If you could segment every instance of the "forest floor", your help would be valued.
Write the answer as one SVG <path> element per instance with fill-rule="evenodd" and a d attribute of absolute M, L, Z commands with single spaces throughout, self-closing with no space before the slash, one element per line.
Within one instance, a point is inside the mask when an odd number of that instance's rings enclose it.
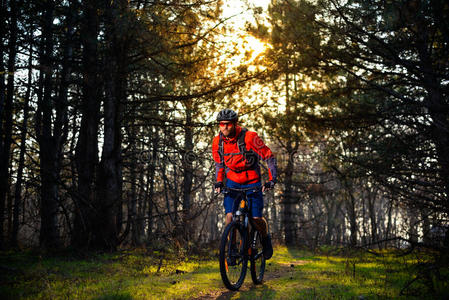
<path fill-rule="evenodd" d="M 254 285 L 248 272 L 245 282 L 239 291 L 233 292 L 225 288 L 220 277 L 217 250 L 205 251 L 200 255 L 190 255 L 185 252 L 162 249 L 158 251 L 142 249 L 125 250 L 111 254 L 104 254 L 43 256 L 29 251 L 0 253 L 0 299 L 113 299 L 117 300 L 140 299 L 336 299 L 402 299 L 421 298 L 419 294 L 426 290 L 426 286 L 417 281 L 407 289 L 403 289 L 416 275 L 415 267 L 418 259 L 415 255 L 397 256 L 387 251 L 379 252 L 375 255 L 366 252 L 337 249 L 322 249 L 316 253 L 283 246 L 278 246 L 272 259 L 267 262 L 265 277 L 262 285 Z"/>

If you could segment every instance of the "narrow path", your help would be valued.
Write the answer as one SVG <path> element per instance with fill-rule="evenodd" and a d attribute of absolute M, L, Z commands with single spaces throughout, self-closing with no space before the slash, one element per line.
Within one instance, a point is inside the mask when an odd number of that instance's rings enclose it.
<path fill-rule="evenodd" d="M 250 273 L 248 272 L 246 276 L 245 281 L 241 288 L 237 291 L 230 291 L 223 286 L 223 287 L 212 292 L 198 297 L 191 298 L 197 300 L 205 300 L 216 299 L 223 300 L 230 299 L 237 293 L 242 293 L 253 290 L 258 288 L 263 287 L 265 282 L 283 277 L 292 276 L 295 267 L 301 265 L 308 263 L 310 261 L 302 260 L 296 260 L 288 263 L 280 263 L 272 266 L 268 260 L 264 278 L 264 283 L 261 285 L 254 285 L 252 282 Z"/>

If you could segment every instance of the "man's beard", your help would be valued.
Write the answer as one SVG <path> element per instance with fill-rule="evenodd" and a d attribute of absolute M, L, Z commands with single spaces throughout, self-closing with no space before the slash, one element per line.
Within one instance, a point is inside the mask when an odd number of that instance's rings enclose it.
<path fill-rule="evenodd" d="M 235 136 L 236 132 L 236 129 L 235 126 L 233 130 L 230 130 L 229 134 L 226 136 L 224 137 L 229 138 L 233 138 Z"/>

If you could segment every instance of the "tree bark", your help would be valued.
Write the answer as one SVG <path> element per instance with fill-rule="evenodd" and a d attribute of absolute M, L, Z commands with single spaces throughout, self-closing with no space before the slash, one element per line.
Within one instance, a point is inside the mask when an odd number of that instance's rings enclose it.
<path fill-rule="evenodd" d="M 12 141 L 12 127 L 13 105 L 14 89 L 15 69 L 15 65 L 17 50 L 18 28 L 17 26 L 18 8 L 18 3 L 14 0 L 10 1 L 10 22 L 8 46 L 8 58 L 7 67 L 8 73 L 6 91 L 6 96 L 3 107 L 3 99 L 0 98 L 0 123 L 3 123 L 0 126 L 0 205 L 0 249 L 2 248 L 4 239 L 3 238 L 4 211 L 7 194 L 9 190 L 9 181 L 10 153 Z M 0 92 L 4 93 L 4 78 L 2 73 L 1 81 Z M 1 4 L 2 15 L 5 15 L 7 9 Z M 0 50 L 2 64 L 3 66 L 3 46 Z M 0 67 L 1 72 L 4 67 Z M 3 23 L 1 27 L 5 27 Z"/>
<path fill-rule="evenodd" d="M 5 185 L 4 172 L 5 168 L 4 161 L 5 153 L 4 155 L 3 134 L 4 111 L 5 103 L 5 97 L 6 93 L 5 86 L 5 68 L 3 59 L 5 51 L 4 43 L 0 42 L 0 108 L 0 250 L 4 248 L 4 229 L 3 229 L 5 210 L 6 196 L 7 182 Z M 0 1 L 0 20 L 6 20 L 6 1 Z M 5 33 L 5 26 L 1 25 L 0 28 L 0 41 L 4 41 Z"/>
<path fill-rule="evenodd" d="M 144 168 L 139 168 L 138 190 L 137 195 L 138 199 L 137 200 L 138 211 L 137 209 L 137 217 L 138 221 L 136 223 L 139 241 L 140 246 L 142 244 L 144 240 L 145 224 L 145 220 L 147 220 L 145 217 L 145 212 L 146 214 L 148 202 L 145 200 L 145 196 L 147 188 L 146 184 L 144 180 L 145 170 Z M 138 163 L 142 161 L 137 161 Z"/>
<path fill-rule="evenodd" d="M 385 239 L 387 240 L 392 236 L 391 233 L 392 223 L 392 219 L 393 201 L 391 200 L 388 201 L 387 220 L 387 224 L 385 232 Z M 386 249 L 389 245 L 389 243 L 387 242 L 385 242 L 384 246 Z"/>
<path fill-rule="evenodd" d="M 295 145 L 293 145 L 293 141 L 290 139 L 286 141 L 286 148 L 289 158 L 286 166 L 284 172 L 284 190 L 282 202 L 282 222 L 285 237 L 285 241 L 286 245 L 293 245 L 296 241 L 296 233 L 295 210 L 296 202 L 293 195 L 293 177 L 294 167 L 293 162 L 291 156 L 296 151 L 298 147 L 298 143 Z M 290 107 L 291 103 L 289 93 L 289 81 L 288 74 L 286 74 L 286 109 L 286 115 L 290 114 Z"/>
<path fill-rule="evenodd" d="M 60 154 L 61 136 L 57 133 L 62 124 L 55 122 L 52 126 L 53 110 L 53 101 L 52 97 L 53 89 L 53 53 L 54 49 L 53 40 L 53 22 L 55 5 L 53 1 L 47 1 L 44 14 L 44 21 L 42 29 L 42 33 L 44 49 L 41 59 L 42 71 L 43 75 L 42 82 L 43 93 L 39 104 L 38 111 L 37 134 L 39 146 L 41 177 L 41 206 L 40 210 L 41 214 L 40 245 L 46 249 L 53 250 L 61 246 L 58 225 L 58 182 L 60 163 Z M 56 107 L 56 120 L 61 121 L 62 107 Z M 53 127 L 56 132 L 51 132 Z M 54 133 L 58 134 L 57 137 Z"/>
<path fill-rule="evenodd" d="M 422 73 L 423 85 L 427 92 L 427 96 L 425 99 L 425 105 L 429 110 L 432 122 L 431 131 L 431 137 L 436 147 L 437 159 L 439 163 L 440 167 L 438 171 L 440 175 L 440 179 L 444 186 L 445 198 L 443 205 L 445 214 L 449 214 L 449 121 L 448 117 L 449 111 L 449 106 L 446 93 L 446 99 L 443 94 L 443 87 L 441 84 L 442 79 L 439 70 L 435 70 L 434 66 L 441 63 L 436 61 L 438 57 L 432 57 L 432 47 L 428 47 L 433 41 L 427 30 L 421 30 L 419 34 L 417 45 L 418 52 L 420 60 L 420 65 Z"/>
<path fill-rule="evenodd" d="M 327 228 L 325 236 L 325 241 L 326 245 L 331 245 L 334 243 L 338 243 L 338 239 L 335 237 L 337 228 L 337 221 L 338 221 L 337 217 L 340 210 L 341 201 L 336 197 L 330 196 L 331 199 L 327 199 L 326 195 L 323 195 L 323 201 L 327 210 L 327 215 L 326 222 Z"/>
<path fill-rule="evenodd" d="M 100 91 L 101 86 L 98 74 L 98 39 L 99 27 L 97 2 L 93 0 L 89 0 L 84 2 L 84 26 L 82 32 L 83 60 L 83 76 L 82 91 L 83 97 L 81 107 L 82 117 L 81 126 L 75 153 L 76 165 L 78 176 L 78 197 L 74 199 L 75 205 L 75 210 L 74 229 L 72 239 L 72 245 L 76 248 L 82 248 L 89 247 L 92 239 L 92 220 L 96 218 L 95 214 L 97 209 L 94 205 L 95 199 L 95 177 L 98 165 L 98 133 L 101 92 Z"/>
<path fill-rule="evenodd" d="M 415 208 L 409 207 L 407 212 L 408 214 L 408 227 L 409 225 L 408 232 L 408 238 L 411 243 L 414 244 L 418 243 L 418 223 L 419 223 L 418 219 L 419 215 L 417 210 Z"/>
<path fill-rule="evenodd" d="M 121 150 L 121 143 L 122 103 L 124 103 L 126 98 L 127 56 L 126 45 L 128 2 L 123 0 L 118 1 L 105 1 L 105 38 L 107 42 L 106 58 L 104 68 L 105 95 L 104 106 L 104 140 L 102 152 L 102 156 L 99 168 L 98 190 L 99 194 L 96 204 L 98 208 L 99 217 L 95 219 L 94 236 L 94 241 L 98 248 L 103 248 L 109 250 L 115 250 L 118 243 L 118 235 L 115 217 L 118 210 L 121 210 L 122 175 Z"/>
<path fill-rule="evenodd" d="M 141 237 L 139 229 L 140 229 L 139 222 L 138 220 L 140 219 L 137 212 L 137 181 L 136 183 L 137 177 L 136 170 L 137 166 L 136 159 L 137 159 L 136 154 L 137 148 L 136 150 L 136 145 L 135 141 L 131 141 L 132 144 L 131 149 L 131 153 L 130 157 L 131 161 L 130 164 L 130 185 L 131 183 L 130 208 L 128 214 L 128 222 L 131 222 L 131 243 L 134 247 L 140 245 L 140 239 Z M 134 138 L 136 134 L 135 126 L 132 126 L 131 133 Z"/>
<path fill-rule="evenodd" d="M 21 139 L 19 159 L 18 167 L 17 172 L 17 179 L 15 187 L 14 203 L 13 212 L 13 222 L 11 238 L 11 247 L 17 247 L 18 245 L 19 220 L 21 203 L 22 201 L 22 193 L 23 173 L 25 157 L 26 147 L 26 141 L 28 125 L 29 104 L 30 100 L 32 84 L 32 61 L 33 49 L 31 45 L 30 46 L 28 66 L 28 77 L 27 88 L 24 100 L 23 118 L 21 132 Z"/>
<path fill-rule="evenodd" d="M 348 214 L 350 222 L 350 245 L 354 248 L 357 244 L 357 235 L 358 229 L 357 222 L 356 217 L 357 219 L 356 211 L 355 206 L 356 208 L 356 200 L 352 192 L 352 190 L 348 190 L 347 192 L 349 198 L 347 204 Z"/>
<path fill-rule="evenodd" d="M 186 105 L 186 123 L 184 129 L 184 137 L 185 141 L 183 159 L 182 163 L 183 165 L 183 213 L 182 217 L 183 235 L 187 242 L 191 239 L 193 235 L 193 231 L 190 225 L 190 218 L 191 198 L 193 178 L 193 155 L 193 141 L 192 118 L 191 103 L 188 102 Z"/>
<path fill-rule="evenodd" d="M 154 202 L 155 201 L 154 196 L 154 188 L 155 182 L 154 182 L 156 166 L 158 159 L 158 148 L 159 144 L 158 135 L 152 130 L 153 135 L 151 144 L 152 146 L 151 158 L 150 165 L 148 170 L 147 179 L 148 182 L 146 194 L 146 200 L 148 203 L 148 214 L 147 237 L 147 244 L 150 244 L 152 239 L 153 223 L 154 223 L 153 216 L 153 209 L 155 205 Z"/>
<path fill-rule="evenodd" d="M 378 228 L 376 214 L 376 204 L 377 194 L 374 188 L 369 188 L 368 191 L 368 198 L 367 196 L 368 204 L 368 210 L 371 226 L 371 243 L 373 243 L 377 242 L 378 238 Z"/>

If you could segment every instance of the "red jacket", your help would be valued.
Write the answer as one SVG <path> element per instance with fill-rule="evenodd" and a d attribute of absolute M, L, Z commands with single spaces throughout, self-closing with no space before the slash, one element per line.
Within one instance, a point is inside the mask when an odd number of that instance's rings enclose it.
<path fill-rule="evenodd" d="M 219 152 L 219 145 L 220 135 L 218 135 L 213 139 L 212 148 L 212 152 L 216 167 L 216 182 L 222 182 L 225 176 L 229 179 L 240 184 L 249 184 L 257 182 L 261 180 L 260 166 L 252 167 L 248 167 L 243 155 L 226 155 L 231 153 L 235 154 L 240 152 L 237 143 L 238 137 L 242 130 L 241 126 L 236 126 L 236 135 L 232 138 L 227 138 L 223 137 L 223 143 L 224 161 L 222 161 Z M 247 131 L 245 137 L 246 150 L 252 150 L 256 155 L 258 159 L 266 161 L 268 166 L 269 180 L 276 182 L 277 170 L 275 157 L 271 151 L 258 136 L 256 132 Z"/>

